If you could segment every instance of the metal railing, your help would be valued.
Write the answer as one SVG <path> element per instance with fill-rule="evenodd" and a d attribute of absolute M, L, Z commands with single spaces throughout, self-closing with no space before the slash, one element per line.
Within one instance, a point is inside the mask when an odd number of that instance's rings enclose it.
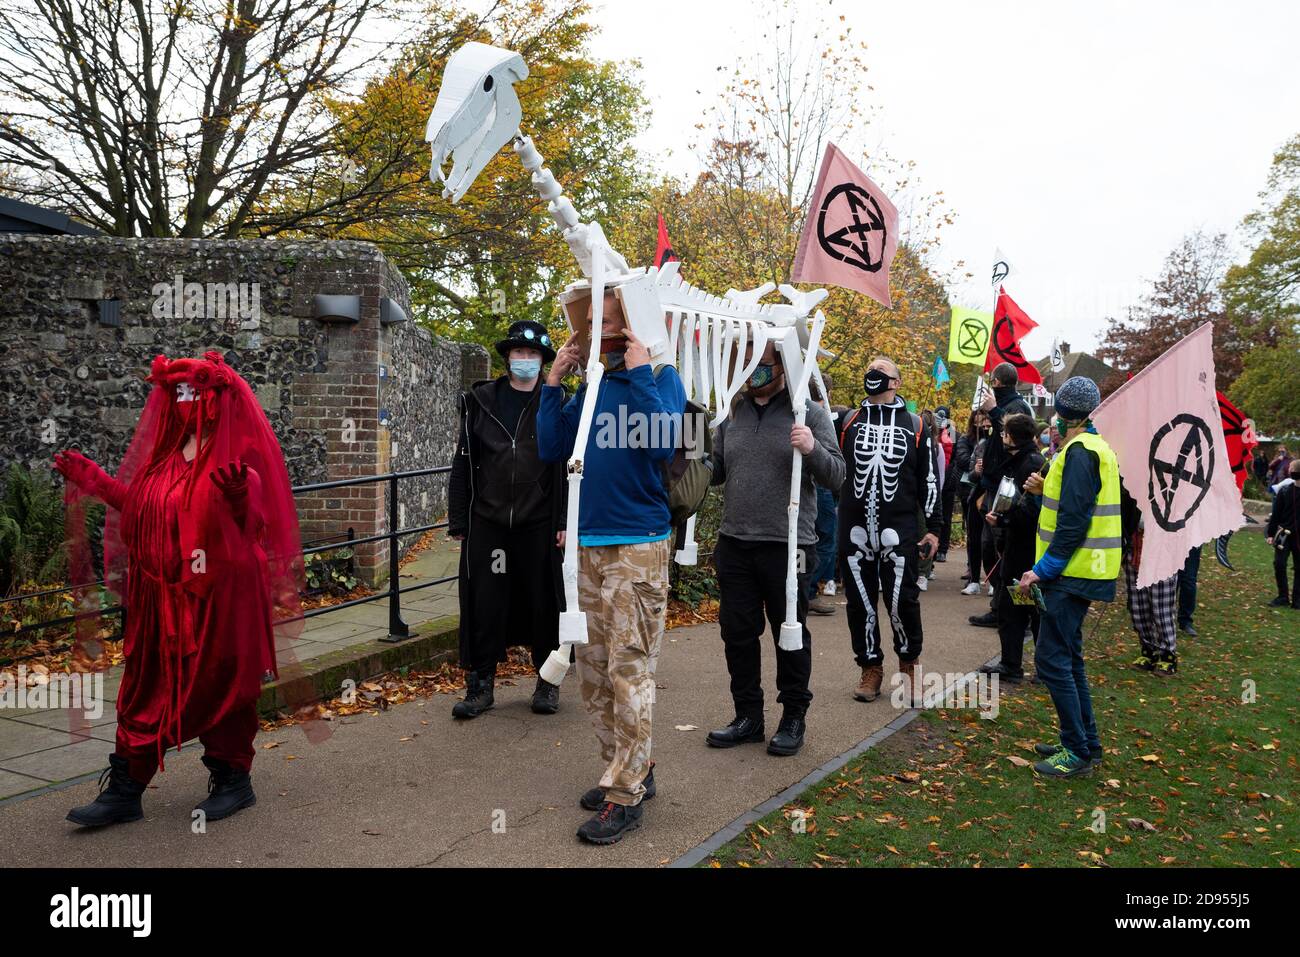
<path fill-rule="evenodd" d="M 276 620 L 276 625 L 313 618 L 336 610 L 387 599 L 389 615 L 388 634 L 382 641 L 397 642 L 410 637 L 411 631 L 401 614 L 401 595 L 458 580 L 457 574 L 399 587 L 400 540 L 403 536 L 419 534 L 448 526 L 445 521 L 399 529 L 399 484 L 401 480 L 451 472 L 451 466 L 435 467 L 303 485 L 291 488 L 294 495 L 358 486 L 381 482 L 387 483 L 388 514 L 387 531 L 358 539 L 350 526 L 346 531 L 346 538 L 337 540 L 317 539 L 304 543 L 303 557 L 383 541 L 388 541 L 389 588 L 385 591 L 313 609 L 291 618 Z M 27 625 L 4 632 L 10 635 L 42 631 L 49 628 L 89 619 L 116 615 L 122 617 L 120 628 L 124 633 L 126 610 L 121 604 L 106 608 L 77 613 Z M 105 586 L 105 579 L 92 582 L 51 588 L 40 591 L 0 598 L 0 608 L 43 597 Z"/>

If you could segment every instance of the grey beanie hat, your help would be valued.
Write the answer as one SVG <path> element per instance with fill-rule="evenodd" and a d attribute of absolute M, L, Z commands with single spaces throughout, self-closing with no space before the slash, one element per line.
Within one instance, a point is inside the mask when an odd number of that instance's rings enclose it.
<path fill-rule="evenodd" d="M 1073 376 L 1065 381 L 1056 392 L 1054 405 L 1057 415 L 1068 421 L 1086 420 L 1101 402 L 1100 389 L 1093 380 L 1083 376 Z"/>

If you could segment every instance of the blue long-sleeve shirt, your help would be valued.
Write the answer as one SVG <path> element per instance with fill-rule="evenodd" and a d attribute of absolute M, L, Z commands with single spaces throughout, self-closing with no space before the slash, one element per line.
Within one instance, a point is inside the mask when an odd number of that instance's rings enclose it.
<path fill-rule="evenodd" d="M 1115 582 L 1111 580 L 1094 580 L 1061 575 L 1069 561 L 1087 537 L 1087 532 L 1101 488 L 1100 461 L 1097 455 L 1081 444 L 1074 444 L 1068 450 L 1063 468 L 1060 498 L 1057 510 L 1057 524 L 1051 543 L 1032 569 L 1041 581 L 1091 600 L 1111 601 L 1115 597 Z"/>
<path fill-rule="evenodd" d="M 679 443 L 686 398 L 681 380 L 672 366 L 662 367 L 656 377 L 650 365 L 605 372 L 600 384 L 584 459 L 578 530 L 580 544 L 654 540 L 666 536 L 671 531 L 668 493 L 663 480 L 663 465 L 671 460 Z M 566 402 L 562 388 L 543 385 L 537 417 L 537 437 L 540 457 L 545 461 L 564 461 L 573 454 L 586 383 Z"/>

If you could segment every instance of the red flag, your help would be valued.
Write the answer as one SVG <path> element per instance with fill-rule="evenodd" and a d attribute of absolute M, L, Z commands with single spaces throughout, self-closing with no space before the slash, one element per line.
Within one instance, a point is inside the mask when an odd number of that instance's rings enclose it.
<path fill-rule="evenodd" d="M 1239 492 L 1243 492 L 1246 479 L 1249 473 L 1252 459 L 1252 449 L 1258 444 L 1251 421 L 1222 393 L 1216 391 L 1220 416 L 1228 453 L 1228 457 Z"/>
<path fill-rule="evenodd" d="M 889 308 L 889 270 L 898 244 L 898 212 L 880 188 L 832 144 L 828 143 L 793 265 L 792 282 L 829 283 L 860 292 Z"/>
<path fill-rule="evenodd" d="M 658 213 L 658 224 L 657 247 L 654 262 L 656 267 L 661 268 L 668 262 L 680 262 L 680 258 L 676 254 L 669 239 L 663 215 Z"/>
<path fill-rule="evenodd" d="M 994 316 L 994 323 L 984 371 L 989 372 L 997 365 L 1003 362 L 1011 363 L 1017 370 L 1019 381 L 1025 383 L 1042 383 L 1042 378 L 1036 367 L 1025 359 L 1018 342 L 1038 325 L 1011 298 L 1004 289 L 1000 289 Z"/>

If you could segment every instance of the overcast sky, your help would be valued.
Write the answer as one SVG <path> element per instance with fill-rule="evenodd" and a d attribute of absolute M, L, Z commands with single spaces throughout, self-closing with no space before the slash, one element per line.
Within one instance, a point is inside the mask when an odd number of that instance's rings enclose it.
<path fill-rule="evenodd" d="M 1015 269 L 1006 289 L 1041 324 L 1025 345 L 1031 357 L 1044 355 L 1054 335 L 1082 349 L 1095 346 L 1106 315 L 1124 313 L 1184 234 L 1199 227 L 1236 234 L 1241 218 L 1254 207 L 1275 149 L 1300 130 L 1300 2 L 1080 2 L 820 2 L 801 0 L 805 31 L 821 18 L 845 15 L 855 37 L 867 41 L 868 78 L 881 117 L 870 135 L 896 158 L 915 160 L 926 189 L 943 191 L 958 220 L 942 234 L 944 265 L 963 259 L 978 278 L 953 289 L 955 302 L 991 309 L 988 276 L 994 249 L 999 247 Z M 729 0 L 596 0 L 597 56 L 618 59 L 638 58 L 654 110 L 651 129 L 640 145 L 670 172 L 690 175 L 699 163 L 684 146 L 708 103 L 719 98 L 723 77 L 716 67 L 733 64 L 756 41 L 755 3 Z"/>

